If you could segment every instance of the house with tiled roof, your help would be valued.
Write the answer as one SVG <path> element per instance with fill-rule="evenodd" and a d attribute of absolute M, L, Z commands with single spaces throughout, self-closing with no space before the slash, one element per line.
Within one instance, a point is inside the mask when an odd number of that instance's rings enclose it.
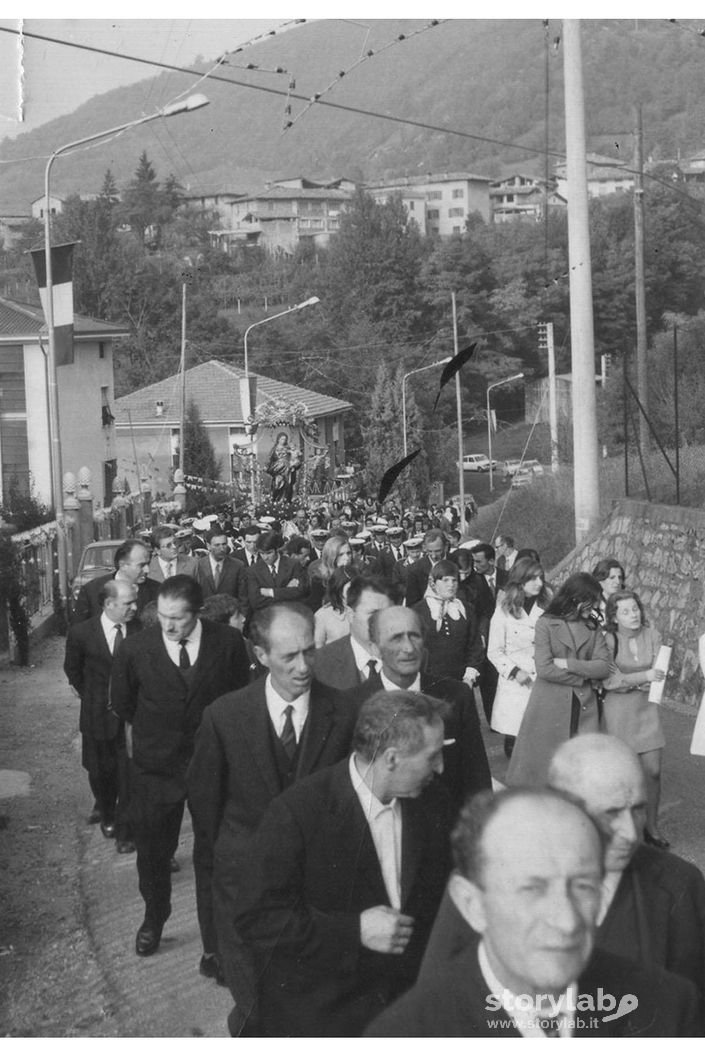
<path fill-rule="evenodd" d="M 325 477 L 332 481 L 337 467 L 345 465 L 343 415 L 353 407 L 348 402 L 258 374 L 250 374 L 250 383 L 256 386 L 253 404 L 267 424 L 259 424 L 254 439 L 254 451 L 261 474 L 265 473 L 271 451 L 280 433 L 286 433 L 289 445 L 302 453 L 302 466 L 314 459 L 326 466 Z M 181 375 L 174 375 L 118 399 L 114 407 L 119 474 L 134 477 L 137 457 L 140 478 L 148 478 L 153 495 L 170 493 L 170 473 L 178 464 L 181 418 Z M 253 440 L 246 430 L 246 415 L 243 409 L 242 384 L 246 378 L 244 370 L 214 359 L 188 369 L 184 375 L 185 403 L 194 402 L 221 466 L 221 481 L 247 492 Z M 277 407 L 297 411 L 297 417 L 312 422 L 314 427 L 311 431 L 277 420 Z"/>
<path fill-rule="evenodd" d="M 545 181 L 524 172 L 514 172 L 491 184 L 489 192 L 493 218 L 494 222 L 504 222 L 518 218 L 540 219 L 543 215 L 546 198 L 549 210 L 557 208 L 567 209 L 567 201 L 557 192 L 553 186 L 549 186 L 548 195 L 544 193 Z"/>
<path fill-rule="evenodd" d="M 0 489 L 4 496 L 13 482 L 26 492 L 32 490 L 38 499 L 51 506 L 52 495 L 46 359 L 47 328 L 41 307 L 0 298 Z M 60 438 L 63 471 L 75 473 L 85 465 L 91 471 L 94 495 L 100 500 L 110 502 L 116 471 L 116 456 L 112 409 L 114 398 L 113 367 L 113 341 L 130 333 L 125 327 L 82 316 L 74 316 L 74 361 L 57 368 Z"/>
<path fill-rule="evenodd" d="M 490 208 L 489 193 L 490 178 L 467 172 L 430 173 L 420 175 L 399 177 L 383 182 L 366 185 L 366 191 L 381 203 L 396 194 L 400 195 L 410 218 L 416 220 L 422 233 L 444 237 L 461 234 L 466 230 L 466 222 L 471 213 L 478 212 L 486 222 L 490 220 Z"/>
<path fill-rule="evenodd" d="M 587 186 L 588 197 L 600 197 L 620 192 L 631 191 L 634 186 L 634 173 L 627 162 L 594 153 L 589 151 L 586 156 Z M 556 190 L 567 201 L 569 197 L 569 192 L 567 174 L 567 162 L 560 162 L 555 167 Z"/>

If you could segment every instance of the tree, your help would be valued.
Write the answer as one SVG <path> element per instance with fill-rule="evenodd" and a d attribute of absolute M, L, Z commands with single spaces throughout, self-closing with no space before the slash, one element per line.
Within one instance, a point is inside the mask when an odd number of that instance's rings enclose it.
<path fill-rule="evenodd" d="M 216 457 L 214 449 L 200 415 L 198 407 L 194 400 L 190 400 L 187 405 L 184 427 L 184 456 L 183 465 L 185 475 L 198 477 L 211 481 L 219 480 L 221 468 L 221 461 Z"/>
<path fill-rule="evenodd" d="M 366 457 L 365 481 L 369 495 L 376 495 L 385 472 L 403 458 L 404 445 L 403 441 L 402 386 L 403 368 L 398 368 L 395 374 L 391 374 L 386 364 L 382 363 L 378 368 L 374 388 L 371 393 L 363 431 L 363 447 Z M 408 506 L 418 498 L 427 496 L 429 483 L 427 458 L 424 446 L 421 418 L 412 393 L 408 392 L 406 403 L 407 444 L 409 453 L 420 447 L 422 452 L 399 477 L 391 494 L 397 493 L 403 505 Z"/>
<path fill-rule="evenodd" d="M 133 178 L 125 190 L 120 208 L 120 215 L 124 223 L 128 224 L 143 248 L 148 242 L 155 248 L 159 246 L 161 234 L 161 226 L 173 216 L 174 211 L 172 187 L 167 193 L 161 189 L 156 173 L 144 150 Z"/>

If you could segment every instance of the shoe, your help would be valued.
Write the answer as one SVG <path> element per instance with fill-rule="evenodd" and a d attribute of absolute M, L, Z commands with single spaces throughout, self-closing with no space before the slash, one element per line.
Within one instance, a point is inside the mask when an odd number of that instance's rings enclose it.
<path fill-rule="evenodd" d="M 652 846 L 664 850 L 670 847 L 670 843 L 667 839 L 653 835 L 648 829 L 644 829 L 644 842 Z"/>
<path fill-rule="evenodd" d="M 181 867 L 176 859 L 173 856 L 170 861 L 170 872 L 173 873 L 180 872 Z"/>
<path fill-rule="evenodd" d="M 108 839 L 113 839 L 115 836 L 115 827 L 114 823 L 109 823 L 101 822 L 100 825 L 101 832 L 104 837 Z"/>
<path fill-rule="evenodd" d="M 200 960 L 199 967 L 199 973 L 206 978 L 214 979 L 219 986 L 225 986 L 225 978 L 217 956 L 214 954 L 203 954 Z"/>
<path fill-rule="evenodd" d="M 119 854 L 130 854 L 135 852 L 136 848 L 133 842 L 128 840 L 119 841 L 119 839 L 116 843 L 116 849 Z"/>
<path fill-rule="evenodd" d="M 149 956 L 155 953 L 159 947 L 161 936 L 163 926 L 155 927 L 145 920 L 140 927 L 137 933 L 136 938 L 135 947 L 137 955 L 144 957 Z"/>
<path fill-rule="evenodd" d="M 100 812 L 95 805 L 92 810 L 87 819 L 87 823 L 91 825 L 98 824 L 101 820 L 101 816 Z"/>

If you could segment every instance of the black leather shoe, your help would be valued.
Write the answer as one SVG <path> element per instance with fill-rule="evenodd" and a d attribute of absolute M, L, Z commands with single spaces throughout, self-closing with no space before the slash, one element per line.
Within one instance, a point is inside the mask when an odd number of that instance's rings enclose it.
<path fill-rule="evenodd" d="M 122 841 L 118 840 L 116 843 L 116 849 L 119 854 L 130 854 L 136 852 L 136 847 L 132 841 Z"/>
<path fill-rule="evenodd" d="M 644 829 L 644 842 L 652 846 L 664 850 L 670 847 L 670 843 L 667 839 L 653 835 L 648 829 Z"/>
<path fill-rule="evenodd" d="M 199 967 L 199 973 L 207 978 L 214 979 L 220 986 L 225 986 L 225 978 L 217 956 L 214 954 L 203 954 L 200 960 Z"/>
<path fill-rule="evenodd" d="M 101 832 L 105 838 L 109 839 L 113 839 L 115 836 L 115 827 L 114 823 L 109 823 L 101 822 L 100 825 Z"/>
<path fill-rule="evenodd" d="M 99 810 L 96 805 L 92 810 L 87 819 L 88 824 L 92 825 L 101 822 L 101 815 Z"/>
<path fill-rule="evenodd" d="M 156 927 L 152 925 L 145 920 L 137 932 L 135 947 L 137 955 L 142 956 L 149 956 L 155 953 L 159 947 L 162 930 L 162 926 Z"/>
<path fill-rule="evenodd" d="M 170 872 L 173 873 L 180 872 L 181 868 L 176 858 L 172 857 L 170 861 Z"/>

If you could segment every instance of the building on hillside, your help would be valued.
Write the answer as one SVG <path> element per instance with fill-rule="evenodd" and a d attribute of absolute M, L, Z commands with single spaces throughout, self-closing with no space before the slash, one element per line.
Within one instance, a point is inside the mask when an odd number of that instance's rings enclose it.
<path fill-rule="evenodd" d="M 170 472 L 179 465 L 181 378 L 175 375 L 117 399 L 115 406 L 118 472 L 132 481 L 147 477 L 154 495 L 171 493 Z M 259 427 L 255 437 L 255 450 L 263 491 L 267 494 L 269 478 L 264 476 L 272 449 L 281 433 L 285 433 L 290 446 L 302 452 L 302 465 L 312 474 L 316 466 L 318 481 L 333 481 L 339 468 L 345 465 L 343 415 L 352 408 L 347 402 L 264 376 L 251 374 L 256 384 L 255 407 L 297 409 L 315 424 L 317 437 L 306 437 L 300 428 L 280 423 Z M 246 430 L 241 398 L 241 382 L 245 377 L 244 371 L 218 360 L 211 360 L 188 369 L 185 374 L 185 403 L 194 402 L 220 464 L 220 480 L 248 496 L 249 488 L 252 441 Z M 139 463 L 136 474 L 135 455 Z"/>
<path fill-rule="evenodd" d="M 32 201 L 31 206 L 31 214 L 33 218 L 43 220 L 45 215 L 45 203 L 46 199 L 44 193 L 39 197 Z M 64 198 L 54 194 L 50 196 L 50 214 L 53 216 L 62 214 L 65 202 Z"/>
<path fill-rule="evenodd" d="M 339 228 L 340 217 L 347 208 L 355 190 L 354 182 L 344 179 L 318 182 L 302 177 L 296 177 L 270 183 L 257 191 L 240 194 L 187 195 L 184 200 L 219 212 L 221 227 L 210 232 L 213 244 L 227 252 L 236 243 L 260 246 L 272 255 L 291 255 L 303 242 L 323 247 Z"/>
<path fill-rule="evenodd" d="M 19 242 L 23 235 L 27 226 L 33 219 L 31 215 L 18 213 L 14 214 L 7 213 L 0 216 L 0 240 L 3 250 L 10 250 Z"/>
<path fill-rule="evenodd" d="M 674 163 L 674 178 L 679 172 L 686 183 L 702 184 L 705 183 L 705 151 L 701 151 L 684 159 L 680 159 Z"/>
<path fill-rule="evenodd" d="M 40 307 L 0 298 L 0 487 L 4 496 L 14 482 L 25 493 L 33 492 L 39 500 L 50 506 L 52 499 L 51 452 L 48 413 L 46 352 L 47 334 L 43 311 Z M 74 316 L 74 362 L 57 368 L 58 396 L 63 471 L 76 473 L 84 465 L 91 471 L 96 497 L 101 494 L 106 506 L 112 501 L 112 490 L 117 471 L 113 409 L 113 341 L 130 333 L 124 328 L 88 317 Z"/>
<path fill-rule="evenodd" d="M 634 175 L 626 162 L 593 153 L 587 153 L 587 177 L 588 197 L 601 197 L 616 193 L 631 191 L 634 186 Z M 561 197 L 568 201 L 567 162 L 560 162 L 555 167 L 556 190 Z"/>
<path fill-rule="evenodd" d="M 493 222 L 503 222 L 519 218 L 538 220 L 543 217 L 545 204 L 544 181 L 524 173 L 515 173 L 491 184 L 489 191 Z M 548 209 L 567 209 L 567 202 L 554 188 L 550 186 L 548 194 Z"/>
<path fill-rule="evenodd" d="M 446 237 L 464 232 L 469 215 L 477 211 L 485 221 L 490 221 L 490 200 L 489 196 L 490 178 L 462 172 L 450 173 L 428 173 L 422 176 L 396 178 L 385 182 L 366 185 L 366 190 L 379 202 L 385 201 L 394 194 L 400 194 L 410 217 L 418 223 L 420 229 L 426 234 Z M 422 211 L 424 224 L 419 223 L 419 218 Z"/>

